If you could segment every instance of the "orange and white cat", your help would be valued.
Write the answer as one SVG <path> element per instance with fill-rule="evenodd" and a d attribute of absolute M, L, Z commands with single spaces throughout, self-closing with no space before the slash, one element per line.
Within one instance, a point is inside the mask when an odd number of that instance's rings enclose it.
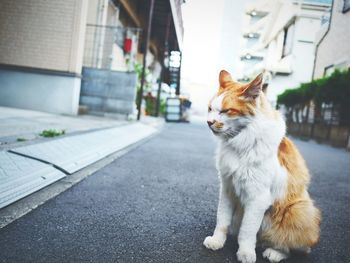
<path fill-rule="evenodd" d="M 222 70 L 219 77 L 220 88 L 209 104 L 208 125 L 215 135 L 219 138 L 216 159 L 216 164 L 220 180 L 220 193 L 217 214 L 217 223 L 213 235 L 206 238 L 203 243 L 208 249 L 216 250 L 223 247 L 228 233 L 232 232 L 238 235 L 239 248 L 236 256 L 241 263 L 252 263 L 256 261 L 256 255 L 255 248 L 257 240 L 266 248 L 262 256 L 273 262 L 278 262 L 288 257 L 291 249 L 309 252 L 311 247 L 318 242 L 320 231 L 320 212 L 314 205 L 308 193 L 309 173 L 303 158 L 295 146 L 285 135 L 286 129 L 285 122 L 279 112 L 273 109 L 262 90 L 263 80 L 263 73 L 247 84 L 242 84 L 234 81 L 228 72 Z"/>

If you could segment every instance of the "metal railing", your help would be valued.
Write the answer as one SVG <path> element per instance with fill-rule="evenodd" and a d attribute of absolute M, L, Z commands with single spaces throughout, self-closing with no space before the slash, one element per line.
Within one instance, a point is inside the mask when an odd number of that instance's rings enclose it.
<path fill-rule="evenodd" d="M 83 61 L 83 66 L 92 68 L 118 70 L 124 71 L 133 70 L 135 59 L 137 53 L 140 28 L 123 27 L 99 25 L 87 24 Z"/>

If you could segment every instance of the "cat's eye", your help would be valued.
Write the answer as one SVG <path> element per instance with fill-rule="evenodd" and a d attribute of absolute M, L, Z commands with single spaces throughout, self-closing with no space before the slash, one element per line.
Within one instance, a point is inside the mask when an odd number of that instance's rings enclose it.
<path fill-rule="evenodd" d="M 240 112 L 238 110 L 231 108 L 227 109 L 225 109 L 220 111 L 220 114 L 225 113 L 233 114 L 237 114 Z"/>
<path fill-rule="evenodd" d="M 226 110 L 221 110 L 220 113 L 226 113 L 231 110 L 229 109 L 224 109 Z"/>
<path fill-rule="evenodd" d="M 209 113 L 212 109 L 209 105 L 208 107 L 208 111 Z"/>

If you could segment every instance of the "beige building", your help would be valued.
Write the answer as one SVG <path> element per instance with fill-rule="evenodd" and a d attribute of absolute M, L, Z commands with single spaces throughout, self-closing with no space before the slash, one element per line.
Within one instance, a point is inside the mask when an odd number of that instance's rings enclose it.
<path fill-rule="evenodd" d="M 318 34 L 316 42 L 316 57 L 313 78 L 315 79 L 330 75 L 334 70 L 338 69 L 340 70 L 350 68 L 350 0 L 334 0 L 333 3 L 332 10 L 329 22 L 325 24 Z"/>
<path fill-rule="evenodd" d="M 14 0 L 2 0 L 0 3 L 0 63 L 4 64 L 45 69 L 50 69 L 60 71 L 70 72 L 79 74 L 81 70 L 82 47 L 84 38 L 84 32 L 86 21 L 86 15 L 87 1 L 76 0 L 72 1 L 64 1 L 64 4 L 60 1 L 28 0 L 24 1 Z"/>
<path fill-rule="evenodd" d="M 70 114 L 76 114 L 78 110 L 83 51 L 87 8 L 88 1 L 80 0 L 52 1 L 38 0 L 1 0 L 0 6 L 0 105 L 40 110 Z"/>
<path fill-rule="evenodd" d="M 147 21 L 151 0 L 52 0 L 0 0 L 0 105 L 55 113 L 76 115 L 85 89 L 101 96 L 97 98 L 88 98 L 85 93 L 85 103 L 98 104 L 97 100 L 109 104 L 102 109 L 116 108 L 118 104 L 118 110 L 125 108 L 125 94 L 131 90 L 136 94 L 136 75 L 133 71 L 134 61 L 144 53 L 145 32 L 147 32 Z M 154 7 L 152 29 L 149 51 L 147 57 L 151 57 L 148 62 L 161 64 L 164 59 L 164 54 L 181 50 L 183 31 L 181 9 L 182 0 L 155 0 Z M 112 87 L 111 83 L 120 85 L 112 88 L 116 97 L 112 108 L 108 97 L 100 92 Z M 165 82 L 170 82 L 169 69 L 163 77 Z M 114 76 L 113 80 L 108 80 L 106 76 L 113 71 Z M 135 99 L 130 95 L 129 104 L 134 104 Z M 101 81 L 96 81 L 95 74 L 100 74 Z M 144 34 L 139 42 L 140 32 Z M 122 92 L 123 87 L 126 91 Z"/>

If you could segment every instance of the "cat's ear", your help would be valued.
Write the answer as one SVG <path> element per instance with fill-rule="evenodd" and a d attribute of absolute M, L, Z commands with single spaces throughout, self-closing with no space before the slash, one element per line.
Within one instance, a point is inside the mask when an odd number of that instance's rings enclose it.
<path fill-rule="evenodd" d="M 264 83 L 262 86 L 262 91 L 265 93 L 263 94 L 267 94 L 268 87 L 268 83 Z"/>
<path fill-rule="evenodd" d="M 247 84 L 242 93 L 243 96 L 248 99 L 256 99 L 260 94 L 263 88 L 263 82 L 264 74 L 262 73 L 260 73 L 257 77 L 248 84 Z"/>
<path fill-rule="evenodd" d="M 220 87 L 225 88 L 229 83 L 233 82 L 233 80 L 229 72 L 225 71 L 226 70 L 221 70 L 219 75 L 219 79 Z"/>
<path fill-rule="evenodd" d="M 263 81 L 262 90 L 264 94 L 267 94 L 268 90 L 268 87 L 270 82 L 272 78 L 271 72 L 270 74 L 268 71 L 264 71 L 263 74 Z"/>

